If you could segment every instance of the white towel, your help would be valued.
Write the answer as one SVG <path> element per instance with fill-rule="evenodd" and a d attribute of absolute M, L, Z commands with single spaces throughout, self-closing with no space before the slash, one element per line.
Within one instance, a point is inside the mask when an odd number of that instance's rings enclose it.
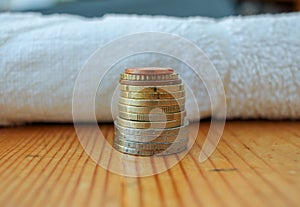
<path fill-rule="evenodd" d="M 219 20 L 200 17 L 183 18 L 117 15 L 108 15 L 102 18 L 89 19 L 70 15 L 57 15 L 43 16 L 39 14 L 21 14 L 1 13 L 0 19 L 0 125 L 6 125 L 30 122 L 72 122 L 72 96 L 74 84 L 78 73 L 88 58 L 96 49 L 113 40 L 122 36 L 139 32 L 154 31 L 176 34 L 192 41 L 203 50 L 214 64 L 222 79 L 226 93 L 227 105 L 227 118 L 234 118 L 300 119 L 300 13 L 238 17 L 230 17 Z M 107 91 L 98 99 L 96 111 L 99 120 L 112 121 L 109 94 L 114 90 L 113 86 L 119 76 L 115 74 L 104 84 Z M 190 73 L 185 71 L 180 71 L 182 65 L 174 60 L 163 63 L 158 55 L 148 59 L 143 57 L 143 65 L 156 66 L 171 66 L 179 70 L 183 78 L 189 78 L 190 82 L 194 80 Z M 200 106 L 201 117 L 209 117 L 211 112 L 209 101 L 201 83 L 193 82 L 192 89 L 200 94 L 197 100 Z M 123 67 L 133 67 L 139 60 L 139 56 L 135 59 L 129 59 L 119 65 Z M 190 115 L 198 111 L 190 108 Z M 106 70 L 99 65 L 99 70 Z"/>

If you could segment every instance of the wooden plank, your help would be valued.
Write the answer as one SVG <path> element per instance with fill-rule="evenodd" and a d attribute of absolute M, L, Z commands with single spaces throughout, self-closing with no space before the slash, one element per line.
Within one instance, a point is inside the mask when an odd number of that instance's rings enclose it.
<path fill-rule="evenodd" d="M 201 147 L 209 127 L 209 122 L 201 123 L 197 139 L 191 150 L 181 162 L 166 172 L 152 176 L 141 178 L 127 178 L 109 172 L 100 167 L 86 155 L 76 137 L 73 125 L 35 125 L 0 129 L 0 206 L 131 206 L 244 206 L 299 206 L 300 178 L 300 122 L 232 121 L 227 123 L 221 140 L 214 154 L 205 163 L 199 163 L 198 158 Z M 113 125 L 101 125 L 102 130 L 109 140 L 113 140 Z M 110 164 L 114 164 L 114 159 L 110 159 Z M 167 165 L 166 159 L 162 158 Z"/>

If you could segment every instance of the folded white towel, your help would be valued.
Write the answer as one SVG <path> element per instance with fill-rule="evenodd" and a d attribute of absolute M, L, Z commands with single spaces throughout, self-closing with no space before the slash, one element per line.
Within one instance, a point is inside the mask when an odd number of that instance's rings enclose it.
<path fill-rule="evenodd" d="M 2 13 L 0 19 L 0 124 L 5 125 L 28 122 L 68 122 L 72 121 L 72 93 L 77 74 L 92 53 L 99 47 L 115 39 L 125 35 L 148 31 L 166 32 L 179 35 L 190 40 L 203 49 L 214 64 L 222 79 L 226 93 L 228 118 L 259 118 L 278 119 L 287 118 L 294 119 L 300 117 L 300 13 L 243 17 L 230 17 L 219 20 L 199 17 L 185 18 L 114 15 L 109 15 L 102 18 L 89 19 L 67 15 L 59 15 L 43 16 L 39 14 L 22 14 Z M 105 83 L 106 92 L 97 101 L 97 113 L 100 120 L 111 120 L 111 115 L 109 94 L 113 91 L 113 80 L 117 81 L 118 75 L 114 74 L 111 81 Z M 197 82 L 192 85 L 192 89 L 200 94 L 198 101 L 202 117 L 210 116 L 210 106 L 208 98 L 201 84 Z M 161 57 L 156 56 L 148 59 L 143 57 L 143 65 L 156 66 L 164 66 L 161 61 Z M 119 66 L 135 67 L 139 57 L 134 60 L 128 59 Z M 166 64 L 180 70 L 181 64 L 170 59 Z M 187 78 L 191 73 L 182 71 L 183 78 Z M 190 108 L 190 114 L 196 113 L 196 109 Z M 99 70 L 106 70 L 99 65 Z M 189 77 L 192 83 L 194 77 Z"/>

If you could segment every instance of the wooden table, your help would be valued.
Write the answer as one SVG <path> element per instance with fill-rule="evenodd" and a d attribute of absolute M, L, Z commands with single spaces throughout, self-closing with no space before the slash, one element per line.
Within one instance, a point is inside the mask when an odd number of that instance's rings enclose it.
<path fill-rule="evenodd" d="M 130 206 L 231 206 L 300 206 L 300 122 L 237 121 L 226 122 L 225 130 L 217 149 L 207 162 L 201 163 L 197 162 L 201 144 L 209 127 L 209 122 L 201 123 L 200 129 L 196 143 L 186 157 L 178 164 L 169 170 L 157 175 L 141 178 L 127 178 L 111 173 L 96 165 L 84 152 L 76 137 L 73 125 L 35 125 L 0 129 L 0 206 Z M 109 137 L 113 135 L 113 125 L 102 125 L 101 127 Z"/>

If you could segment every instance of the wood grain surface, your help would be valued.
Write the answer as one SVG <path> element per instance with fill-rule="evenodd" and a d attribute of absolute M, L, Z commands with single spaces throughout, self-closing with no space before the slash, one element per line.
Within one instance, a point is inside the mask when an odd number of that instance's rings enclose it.
<path fill-rule="evenodd" d="M 111 173 L 98 166 L 86 155 L 77 138 L 73 125 L 36 125 L 11 128 L 0 128 L 0 206 L 118 206 L 162 206 L 281 206 L 300 206 L 300 122 L 235 121 L 227 122 L 223 136 L 214 154 L 205 163 L 198 163 L 198 157 L 202 144 L 209 127 L 208 122 L 201 123 L 197 140 L 188 154 L 181 162 L 166 172 L 152 176 L 141 178 L 129 178 Z M 113 124 L 112 125 L 100 125 L 105 135 L 111 139 L 113 135 Z"/>

